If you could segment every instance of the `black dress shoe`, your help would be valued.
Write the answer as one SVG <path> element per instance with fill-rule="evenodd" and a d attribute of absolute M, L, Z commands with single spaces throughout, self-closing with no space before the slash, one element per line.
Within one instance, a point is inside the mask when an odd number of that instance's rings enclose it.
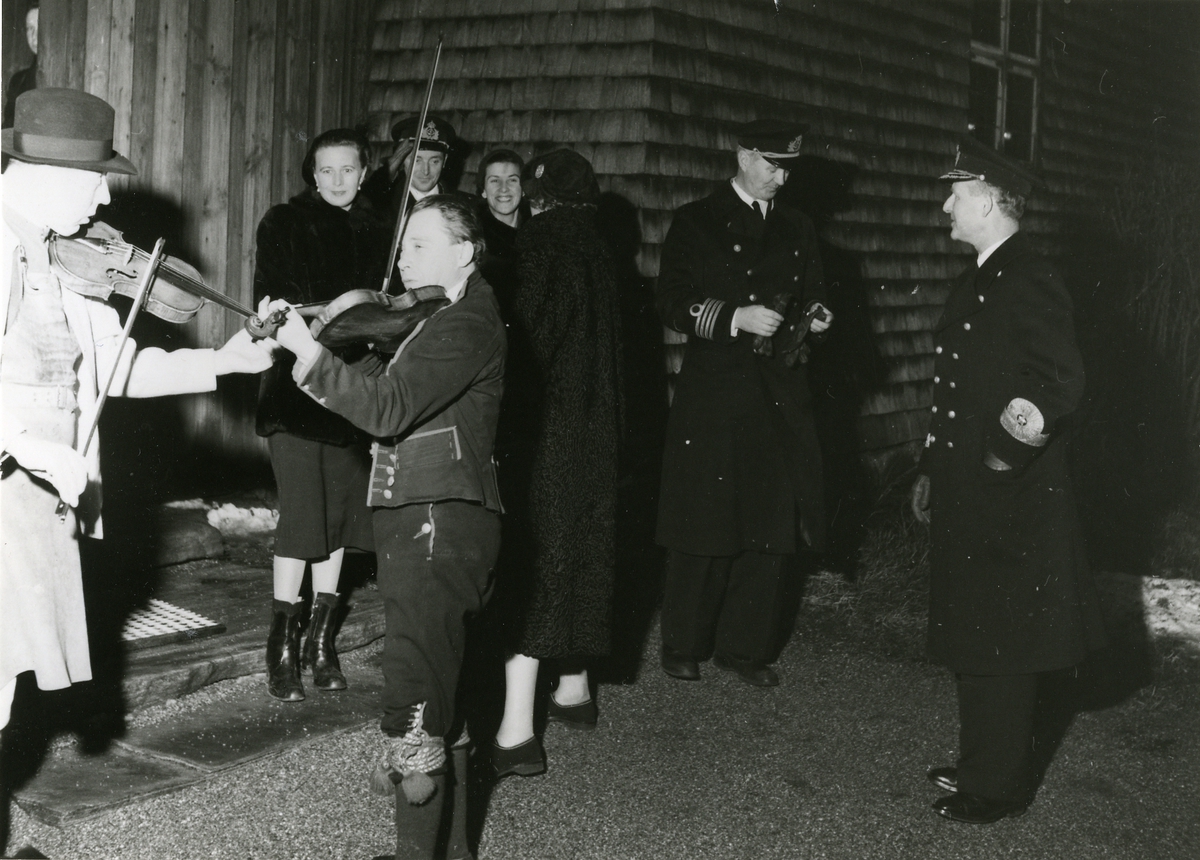
<path fill-rule="evenodd" d="M 942 790 L 953 793 L 957 791 L 957 767 L 946 766 L 931 769 L 927 773 L 927 778 L 933 785 Z"/>
<path fill-rule="evenodd" d="M 581 730 L 593 730 L 597 727 L 598 716 L 595 700 L 589 699 L 585 702 L 567 706 L 559 705 L 552 694 L 549 698 L 547 713 L 547 720 L 562 723 L 565 727 Z"/>
<path fill-rule="evenodd" d="M 536 736 L 516 746 L 508 748 L 492 743 L 492 763 L 497 780 L 511 775 L 528 776 L 540 775 L 546 771 L 546 758 L 544 749 Z"/>
<path fill-rule="evenodd" d="M 699 663 L 696 659 L 680 654 L 664 647 L 662 653 L 661 664 L 664 672 L 672 677 L 683 680 L 694 681 L 700 679 Z"/>
<path fill-rule="evenodd" d="M 716 654 L 713 661 L 716 666 L 736 674 L 747 683 L 759 687 L 773 687 L 778 685 L 779 679 L 775 671 L 764 663 L 752 660 L 745 660 Z"/>
<path fill-rule="evenodd" d="M 1026 811 L 1027 805 L 1023 803 L 994 800 L 963 792 L 957 792 L 934 801 L 933 808 L 938 814 L 955 821 L 976 824 L 988 824 L 1009 816 L 1020 816 Z"/>

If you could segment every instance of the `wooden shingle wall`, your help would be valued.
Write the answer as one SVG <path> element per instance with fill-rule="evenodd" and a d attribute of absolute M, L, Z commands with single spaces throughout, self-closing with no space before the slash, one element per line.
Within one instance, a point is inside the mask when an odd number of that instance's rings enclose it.
<path fill-rule="evenodd" d="M 592 159 L 604 189 L 624 195 L 637 207 L 642 231 L 641 270 L 656 275 L 659 249 L 675 208 L 706 193 L 733 173 L 734 128 L 764 115 L 808 121 L 807 170 L 844 176 L 841 199 L 817 215 L 822 238 L 843 263 L 850 260 L 852 277 L 834 287 L 865 306 L 876 372 L 860 382 L 857 427 L 859 449 L 880 469 L 893 456 L 915 454 L 925 434 L 932 376 L 932 329 L 947 294 L 948 280 L 969 263 L 968 248 L 950 240 L 941 207 L 948 189 L 935 178 L 947 168 L 968 117 L 971 6 L 969 0 L 819 0 L 803 3 L 736 0 L 495 0 L 485 13 L 468 0 L 391 0 L 378 4 L 369 105 L 378 112 L 416 111 L 437 35 L 446 37 L 442 71 L 432 104 L 473 144 L 461 187 L 473 188 L 473 167 L 487 150 L 506 145 L 526 155 L 567 144 Z M 1180 35 L 1164 34 L 1156 4 L 1102 4 L 1047 0 L 1044 11 L 1041 114 L 1041 163 L 1050 192 L 1032 201 L 1023 228 L 1049 238 L 1063 229 L 1070 209 L 1102 198 L 1114 169 L 1147 153 L 1152 140 L 1178 153 L 1196 153 L 1199 82 Z M 1155 127 L 1155 116 L 1170 109 L 1171 131 Z"/>
<path fill-rule="evenodd" d="M 212 287 L 249 306 L 253 297 L 254 235 L 259 220 L 271 205 L 283 202 L 303 188 L 299 167 L 312 137 L 327 128 L 349 125 L 363 114 L 366 51 L 374 8 L 369 0 L 42 0 L 40 16 L 40 84 L 82 89 L 106 99 L 116 108 L 115 149 L 130 158 L 140 171 L 136 177 L 109 176 L 115 205 L 126 216 L 158 217 L 169 234 L 167 252 L 195 265 Z M 266 449 L 254 432 L 256 378 L 223 378 L 216 394 L 181 398 L 184 432 L 192 442 L 233 455 L 261 456 Z M 241 317 L 210 305 L 177 333 L 176 345 L 214 346 L 223 343 L 242 323 Z"/>

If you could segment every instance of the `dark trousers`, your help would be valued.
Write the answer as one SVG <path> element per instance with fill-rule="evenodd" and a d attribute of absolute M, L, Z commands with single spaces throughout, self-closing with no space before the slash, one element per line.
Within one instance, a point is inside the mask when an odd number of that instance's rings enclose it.
<path fill-rule="evenodd" d="M 476 504 L 454 501 L 375 509 L 373 517 L 378 563 L 378 584 L 384 600 L 386 630 L 382 664 L 384 680 L 382 731 L 393 736 L 406 733 L 411 706 L 425 702 L 424 728 L 432 736 L 445 737 L 455 717 L 455 698 L 464 657 L 467 617 L 480 611 L 488 599 L 500 541 L 499 516 Z"/>
<path fill-rule="evenodd" d="M 667 559 L 661 626 L 664 647 L 684 656 L 702 660 L 716 654 L 745 660 L 770 661 L 776 647 L 788 557 L 748 551 L 733 557 L 694 556 L 671 550 Z"/>
<path fill-rule="evenodd" d="M 960 722 L 960 749 L 957 778 L 959 791 L 1007 802 L 1026 802 L 1031 789 L 1030 761 L 1034 738 L 1034 720 L 1038 697 L 1038 674 L 987 676 L 956 674 Z"/>

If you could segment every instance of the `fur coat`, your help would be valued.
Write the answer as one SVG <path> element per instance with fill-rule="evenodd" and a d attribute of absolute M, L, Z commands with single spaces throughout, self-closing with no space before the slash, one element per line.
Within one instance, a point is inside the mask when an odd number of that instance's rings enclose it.
<path fill-rule="evenodd" d="M 559 207 L 534 216 L 517 232 L 518 282 L 510 316 L 510 371 L 503 419 L 507 431 L 501 477 L 506 506 L 511 512 L 504 527 L 508 549 L 501 586 L 501 605 L 508 607 L 502 620 L 515 651 L 543 659 L 608 653 L 610 648 L 615 549 L 616 488 L 622 405 L 618 287 L 612 256 L 596 229 L 592 209 Z"/>

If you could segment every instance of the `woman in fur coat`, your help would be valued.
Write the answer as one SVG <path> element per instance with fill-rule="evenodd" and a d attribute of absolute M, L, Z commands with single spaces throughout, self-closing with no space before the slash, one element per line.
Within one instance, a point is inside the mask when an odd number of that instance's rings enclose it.
<path fill-rule="evenodd" d="M 507 471 L 517 478 L 503 489 L 510 511 L 505 534 L 507 559 L 498 588 L 504 609 L 499 617 L 511 655 L 507 660 L 505 710 L 492 753 L 497 776 L 538 774 L 545 770 L 545 754 L 533 729 L 534 694 L 540 661 L 554 660 L 560 676 L 548 706 L 549 718 L 577 728 L 595 728 L 596 708 L 590 694 L 585 661 L 610 650 L 614 566 L 617 465 L 621 420 L 619 307 L 614 262 L 594 223 L 599 189 L 589 162 L 565 148 L 534 159 L 523 169 L 522 188 L 534 215 L 517 234 L 518 279 L 512 314 L 508 400 L 510 454 Z"/>
<path fill-rule="evenodd" d="M 273 613 L 267 647 L 269 694 L 290 703 L 305 698 L 300 669 L 312 667 L 314 686 L 325 691 L 346 688 L 333 642 L 340 573 L 346 546 L 373 552 L 370 508 L 366 505 L 370 466 L 366 437 L 345 419 L 325 409 L 297 389 L 291 374 L 294 359 L 287 355 L 262 378 L 256 431 L 267 438 L 278 489 L 280 517 L 275 540 Z M 286 203 L 270 208 L 258 226 L 255 277 L 256 302 L 267 296 L 297 304 L 331 300 L 352 289 L 380 287 L 389 249 L 390 229 L 359 192 L 369 156 L 369 143 L 363 135 L 350 129 L 333 129 L 316 137 L 301 168 L 309 188 Z M 307 565 L 311 564 L 313 605 L 302 655 L 300 651 L 300 590 Z M 342 358 L 371 360 L 370 354 Z"/>

